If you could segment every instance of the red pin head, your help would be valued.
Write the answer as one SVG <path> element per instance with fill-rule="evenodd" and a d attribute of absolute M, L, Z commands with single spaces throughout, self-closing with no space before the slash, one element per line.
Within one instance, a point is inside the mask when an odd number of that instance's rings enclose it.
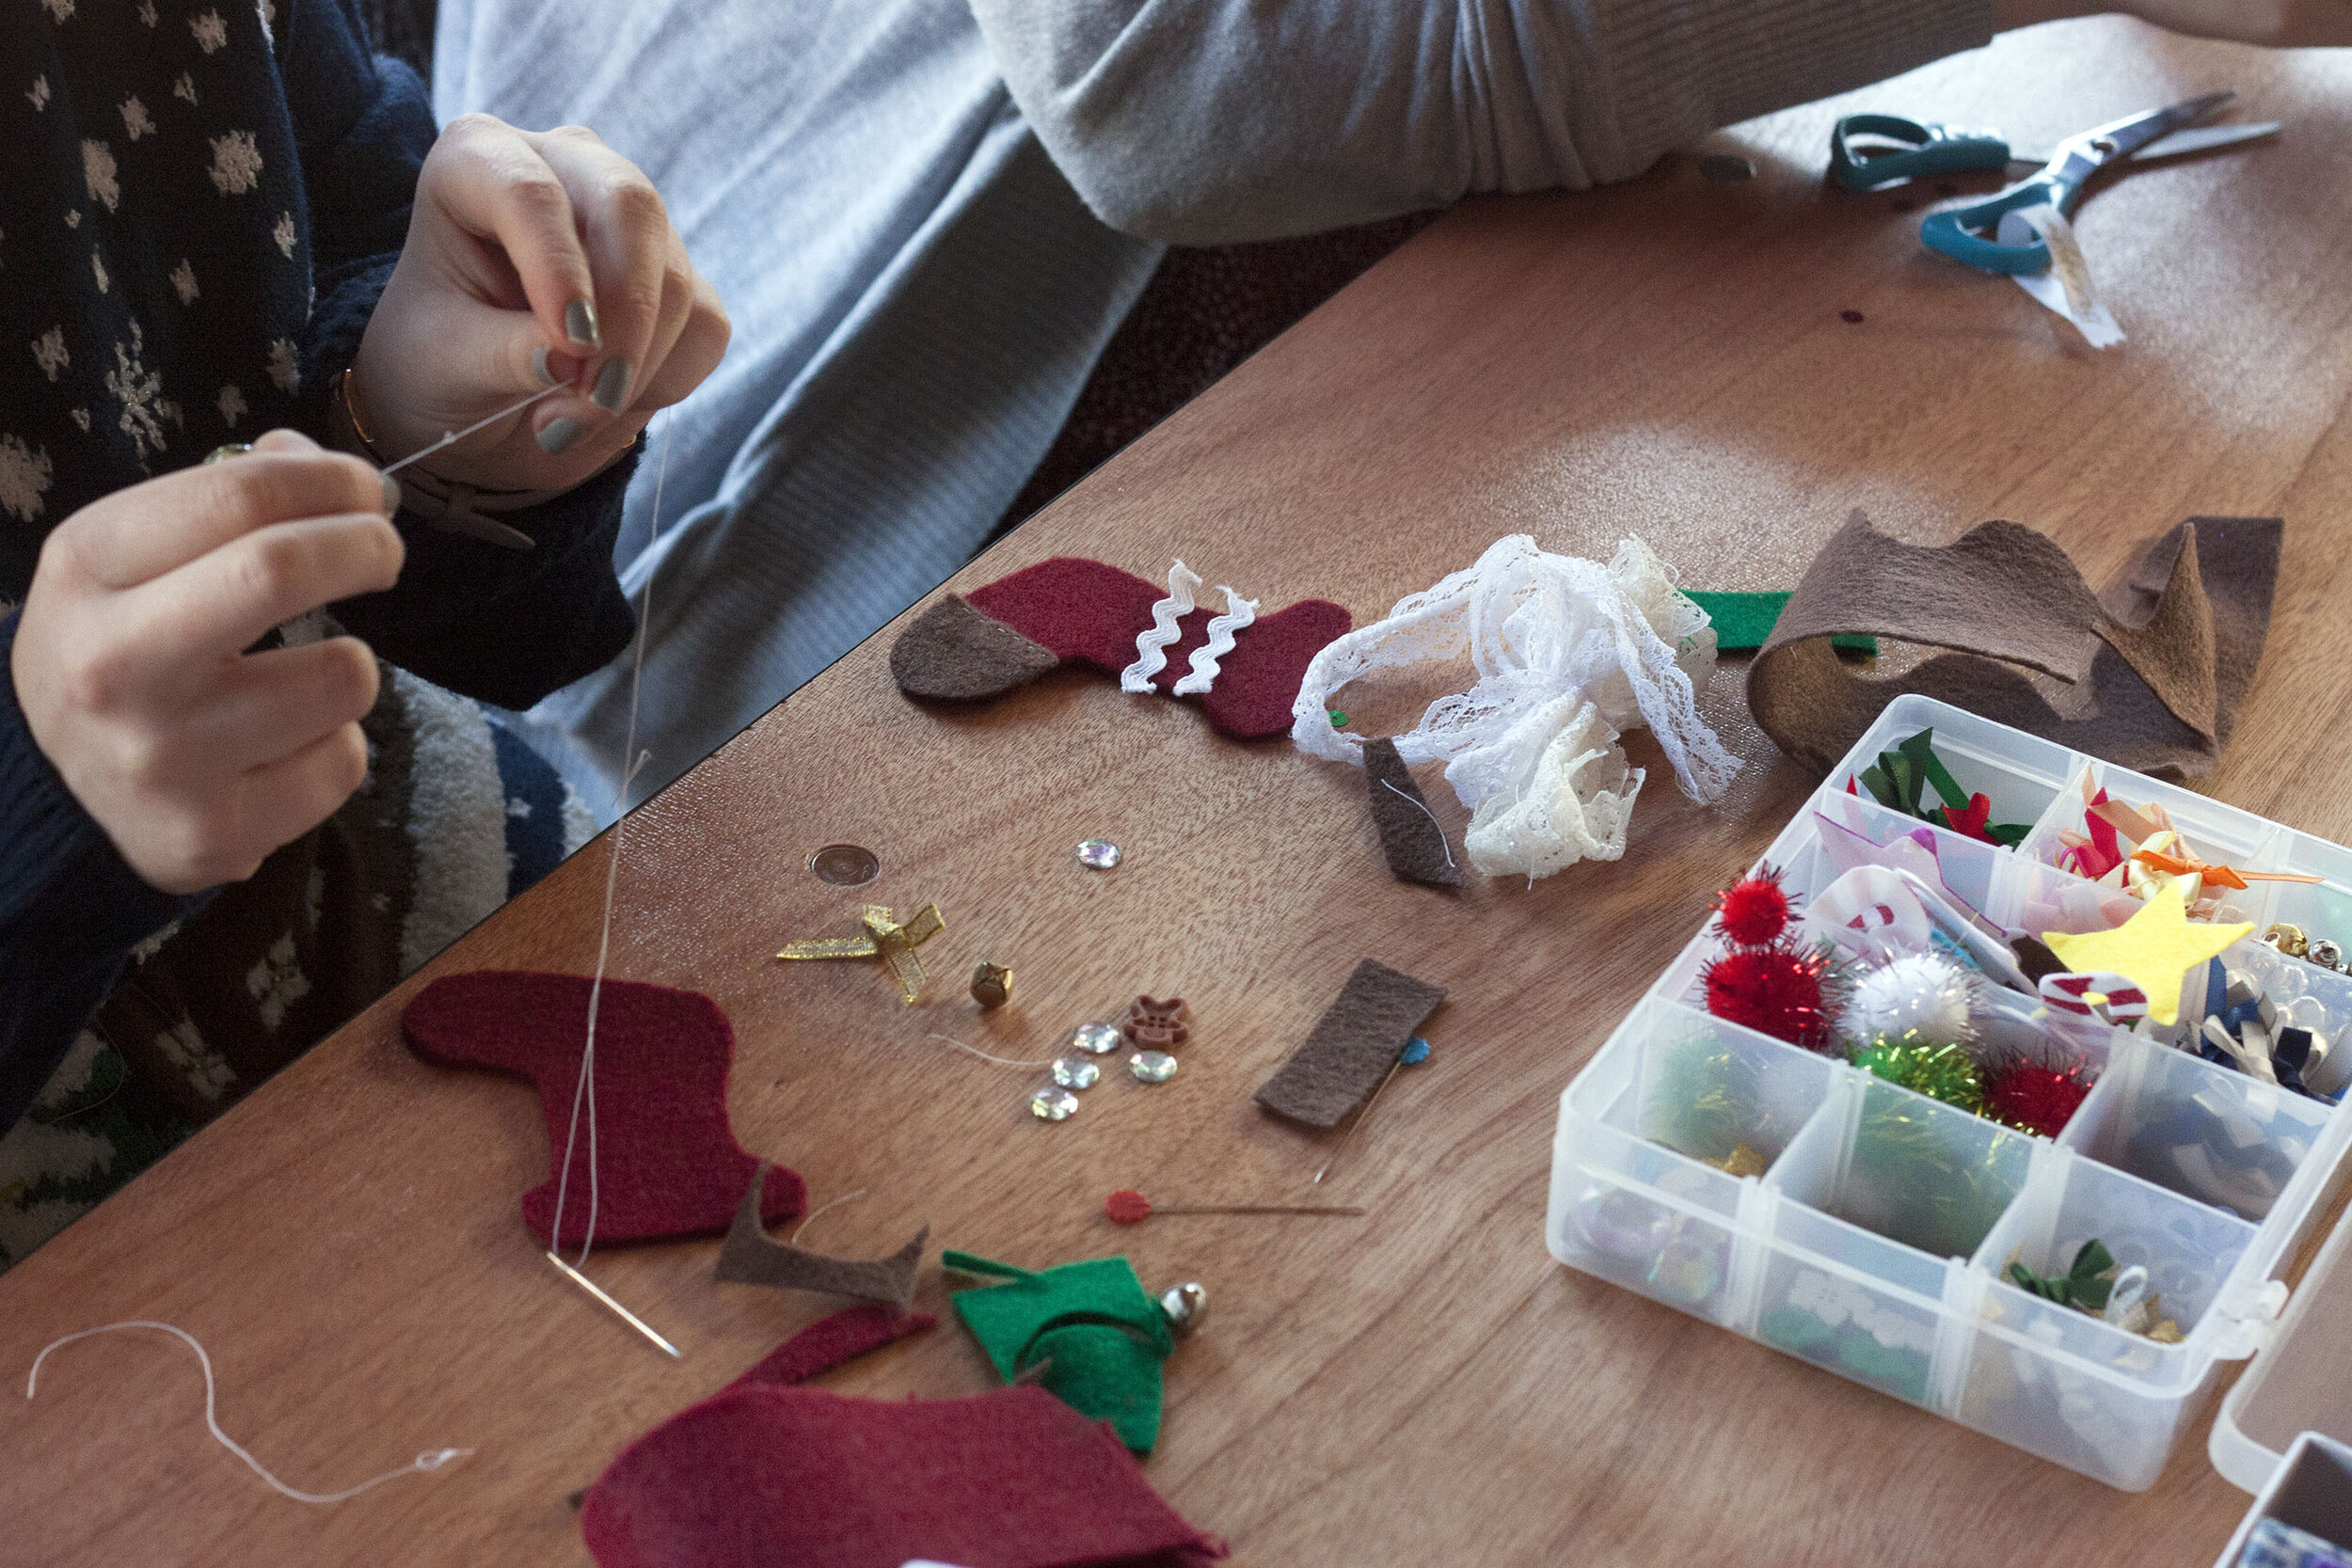
<path fill-rule="evenodd" d="M 1152 1212 L 1152 1204 L 1139 1192 L 1130 1189 L 1122 1189 L 1111 1193 L 1105 1199 L 1104 1212 L 1112 1221 L 1121 1224 L 1136 1224 L 1148 1217 Z"/>

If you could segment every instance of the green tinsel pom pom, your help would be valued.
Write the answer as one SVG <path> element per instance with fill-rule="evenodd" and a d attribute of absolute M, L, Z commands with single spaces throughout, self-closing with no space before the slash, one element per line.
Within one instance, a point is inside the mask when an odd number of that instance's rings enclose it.
<path fill-rule="evenodd" d="M 1982 1073 L 1977 1063 L 1957 1045 L 1922 1043 L 1883 1038 L 1853 1054 L 1853 1065 L 1895 1084 L 1972 1114 L 1981 1113 L 1984 1091 Z"/>

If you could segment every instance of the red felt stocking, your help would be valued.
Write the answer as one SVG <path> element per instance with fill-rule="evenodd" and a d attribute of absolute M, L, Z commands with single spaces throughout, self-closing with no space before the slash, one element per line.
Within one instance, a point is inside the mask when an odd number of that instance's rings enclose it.
<path fill-rule="evenodd" d="M 734 1041 L 726 1016 L 709 998 L 691 991 L 607 978 L 598 1006 L 596 1069 L 597 1177 L 596 1242 L 612 1243 L 717 1233 L 726 1230 L 759 1163 L 735 1141 L 724 1098 Z M 586 1036 L 590 978 L 569 974 L 488 971 L 444 976 L 422 990 L 403 1013 L 403 1030 L 418 1054 L 443 1065 L 489 1069 L 530 1080 L 540 1094 L 549 1139 L 549 1177 L 522 1198 L 523 1217 L 544 1243 L 549 1240 L 562 1157 Z M 587 1238 L 589 1148 L 584 1112 L 572 1160 L 562 1242 L 575 1245 Z M 760 1212 L 770 1223 L 803 1212 L 806 1193 L 797 1174 L 780 1165 L 768 1171 Z"/>
<path fill-rule="evenodd" d="M 584 1539 L 600 1568 L 893 1568 L 920 1558 L 975 1568 L 1200 1568 L 1225 1556 L 1224 1545 L 1192 1528 L 1152 1492 L 1134 1459 L 1104 1424 L 1089 1421 L 1041 1388 L 1016 1386 L 962 1401 L 887 1402 L 854 1399 L 803 1387 L 739 1384 L 651 1430 L 624 1451 L 587 1493 L 580 1516 Z"/>
<path fill-rule="evenodd" d="M 1098 561 L 1058 556 L 1016 572 L 961 597 L 946 594 L 902 632 L 890 655 L 894 679 L 910 697 L 975 702 L 1001 694 L 1060 664 L 1081 664 L 1115 677 L 1136 659 L 1136 638 L 1152 626 L 1152 606 L 1165 595 L 1162 587 Z M 1211 689 L 1196 699 L 1214 730 L 1237 739 L 1286 733 L 1306 667 L 1317 651 L 1351 627 L 1349 611 L 1327 600 L 1308 599 L 1259 619 L 1238 632 Z M 1167 665 L 1152 679 L 1153 688 L 1165 693 L 1188 673 L 1189 655 L 1206 642 L 1212 610 L 1199 607 L 1179 619 L 1180 640 L 1166 650 Z"/>

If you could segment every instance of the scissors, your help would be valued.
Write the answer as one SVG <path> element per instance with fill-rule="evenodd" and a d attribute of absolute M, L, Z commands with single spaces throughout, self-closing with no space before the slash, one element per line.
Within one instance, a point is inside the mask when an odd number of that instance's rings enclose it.
<path fill-rule="evenodd" d="M 2122 119 L 2062 140 L 2036 172 L 1988 199 L 1931 214 L 1922 223 L 1922 241 L 1944 255 L 1982 269 L 2008 274 L 2040 273 L 2051 265 L 2048 248 L 2038 237 L 2028 244 L 2006 245 L 1990 238 L 2007 212 L 2044 204 L 2071 213 L 2091 177 L 2110 164 L 2188 154 L 2278 133 L 2280 121 L 2185 130 L 2235 95 L 2226 90 Z M 1833 134 L 1831 173 L 1840 183 L 1858 190 L 1921 174 L 1992 169 L 2036 159 L 2019 157 L 1997 133 L 1915 122 L 1894 116 L 1858 115 L 1840 119 Z"/>

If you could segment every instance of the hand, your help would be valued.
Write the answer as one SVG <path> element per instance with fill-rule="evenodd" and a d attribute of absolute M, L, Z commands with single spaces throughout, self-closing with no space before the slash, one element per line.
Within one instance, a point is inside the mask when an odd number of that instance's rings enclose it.
<path fill-rule="evenodd" d="M 631 442 L 656 410 L 682 399 L 720 362 L 730 330 L 715 291 L 693 268 L 656 191 L 637 167 L 579 126 L 529 134 L 481 114 L 461 116 L 444 130 L 423 163 L 405 246 L 363 337 L 354 369 L 355 413 L 387 463 L 408 456 L 553 381 L 571 386 L 420 464 L 445 478 L 492 489 L 563 490 L 586 480 Z"/>
<path fill-rule="evenodd" d="M 349 636 L 249 655 L 241 652 L 280 623 L 333 600 L 393 585 L 405 548 L 389 521 L 386 480 L 358 458 L 326 452 L 300 434 L 272 431 L 247 455 L 178 471 L 111 494 L 68 517 L 45 540 L 15 637 L 11 663 L 17 699 L 35 741 L 135 872 L 162 892 L 184 894 L 250 876 L 269 851 L 312 828 L 341 805 L 365 777 L 368 752 L 358 721 L 376 698 L 377 668 L 366 645 Z"/>
<path fill-rule="evenodd" d="M 1994 29 L 1998 31 L 2051 20 L 2106 11 L 2122 12 L 2185 35 L 2280 47 L 2352 45 L 2352 0 L 2111 0 L 2106 4 L 2081 4 L 2059 0 L 1994 0 Z"/>

